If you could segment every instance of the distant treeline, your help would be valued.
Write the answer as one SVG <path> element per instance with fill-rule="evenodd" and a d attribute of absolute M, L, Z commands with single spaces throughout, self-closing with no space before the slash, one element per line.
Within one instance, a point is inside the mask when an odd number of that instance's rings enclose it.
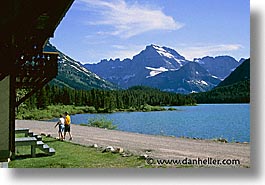
<path fill-rule="evenodd" d="M 138 110 L 142 106 L 147 104 L 153 106 L 172 106 L 189 105 L 193 105 L 197 103 L 194 98 L 188 95 L 183 95 L 174 93 L 164 92 L 160 91 L 160 90 L 147 87 L 140 86 L 136 86 L 125 90 L 103 90 L 93 89 L 88 91 L 86 90 L 74 90 L 65 87 L 63 88 L 56 86 L 47 85 L 38 92 L 33 95 L 33 96 L 23 103 L 23 107 L 25 107 L 28 109 L 35 109 L 33 108 L 43 109 L 50 105 L 57 105 L 61 104 L 65 105 L 88 106 L 93 106 L 97 110 L 105 110 L 105 112 L 110 112 L 117 109 L 134 109 Z"/>

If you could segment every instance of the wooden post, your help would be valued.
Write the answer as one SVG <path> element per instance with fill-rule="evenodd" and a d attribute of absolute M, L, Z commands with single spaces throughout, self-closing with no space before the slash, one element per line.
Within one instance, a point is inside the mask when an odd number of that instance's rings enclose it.
<path fill-rule="evenodd" d="M 8 160 L 12 154 L 12 153 L 15 154 L 15 99 L 16 95 L 15 88 L 15 77 L 12 75 L 7 75 L 7 76 L 3 78 L 0 82 L 0 162 L 4 162 L 8 161 Z"/>
<path fill-rule="evenodd" d="M 15 128 L 16 110 L 16 77 L 14 71 L 13 71 L 10 76 L 10 88 L 9 104 L 10 102 L 9 111 L 9 135 L 10 147 L 11 155 L 15 155 Z"/>
<path fill-rule="evenodd" d="M 36 157 L 36 149 L 35 145 L 31 145 L 31 155 L 33 158 Z"/>
<path fill-rule="evenodd" d="M 0 162 L 7 162 L 10 155 L 11 148 L 10 147 L 10 138 L 11 140 L 10 133 L 11 128 L 10 125 L 10 121 L 11 123 L 10 116 L 10 108 L 11 110 L 10 103 L 10 85 L 11 81 L 10 74 L 0 81 Z"/>

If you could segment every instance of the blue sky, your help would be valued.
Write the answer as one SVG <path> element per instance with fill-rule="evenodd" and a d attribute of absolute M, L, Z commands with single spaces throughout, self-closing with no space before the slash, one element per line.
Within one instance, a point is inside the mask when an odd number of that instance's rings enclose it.
<path fill-rule="evenodd" d="M 130 58 L 144 49 L 146 45 L 155 44 L 170 47 L 174 49 L 186 58 L 192 60 L 196 57 L 226 55 L 234 56 L 238 60 L 241 58 L 248 58 L 250 55 L 250 9 L 249 0 L 76 0 L 56 30 L 51 42 L 60 50 L 71 57 L 83 63 L 98 63 L 101 59 L 120 58 Z"/>

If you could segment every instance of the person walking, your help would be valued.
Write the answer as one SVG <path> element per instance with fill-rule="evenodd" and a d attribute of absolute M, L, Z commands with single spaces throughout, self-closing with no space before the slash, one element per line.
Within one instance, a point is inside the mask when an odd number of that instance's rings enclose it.
<path fill-rule="evenodd" d="M 72 137 L 70 126 L 71 122 L 71 118 L 68 112 L 65 112 L 64 125 L 65 125 L 64 134 L 64 140 L 65 138 L 67 131 L 70 137 L 69 141 L 70 140 L 74 139 Z"/>
<path fill-rule="evenodd" d="M 60 115 L 60 117 L 56 125 L 55 124 L 55 129 L 59 124 L 59 131 L 58 129 L 59 138 L 60 140 L 64 140 L 63 131 L 64 133 L 64 124 L 65 120 L 63 116 L 64 115 Z"/>

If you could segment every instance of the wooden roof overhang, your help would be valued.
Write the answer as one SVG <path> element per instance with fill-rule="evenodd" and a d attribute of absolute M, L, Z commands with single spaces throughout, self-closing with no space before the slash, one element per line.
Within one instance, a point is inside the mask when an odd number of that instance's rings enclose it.
<path fill-rule="evenodd" d="M 24 101 L 39 89 L 40 89 L 52 79 L 56 77 L 57 73 L 57 67 L 58 53 L 43 53 L 43 47 L 51 36 L 52 38 L 56 28 L 72 4 L 74 0 L 5 0 L 1 2 L 0 11 L 0 80 L 4 79 L 7 75 L 11 75 L 15 77 L 14 81 L 16 89 L 23 88 L 30 88 L 31 90 L 26 96 L 17 101 L 15 105 L 17 106 Z"/>
<path fill-rule="evenodd" d="M 0 14 L 1 50 L 6 49 L 5 46 L 9 49 L 17 50 L 27 52 L 31 52 L 33 48 L 36 49 L 42 49 L 37 47 L 43 46 L 49 37 L 53 37 L 53 33 L 60 22 L 73 2 L 73 0 L 5 0 L 1 2 L 0 10 Z M 6 62 L 8 61 L 1 61 L 1 63 Z"/>

